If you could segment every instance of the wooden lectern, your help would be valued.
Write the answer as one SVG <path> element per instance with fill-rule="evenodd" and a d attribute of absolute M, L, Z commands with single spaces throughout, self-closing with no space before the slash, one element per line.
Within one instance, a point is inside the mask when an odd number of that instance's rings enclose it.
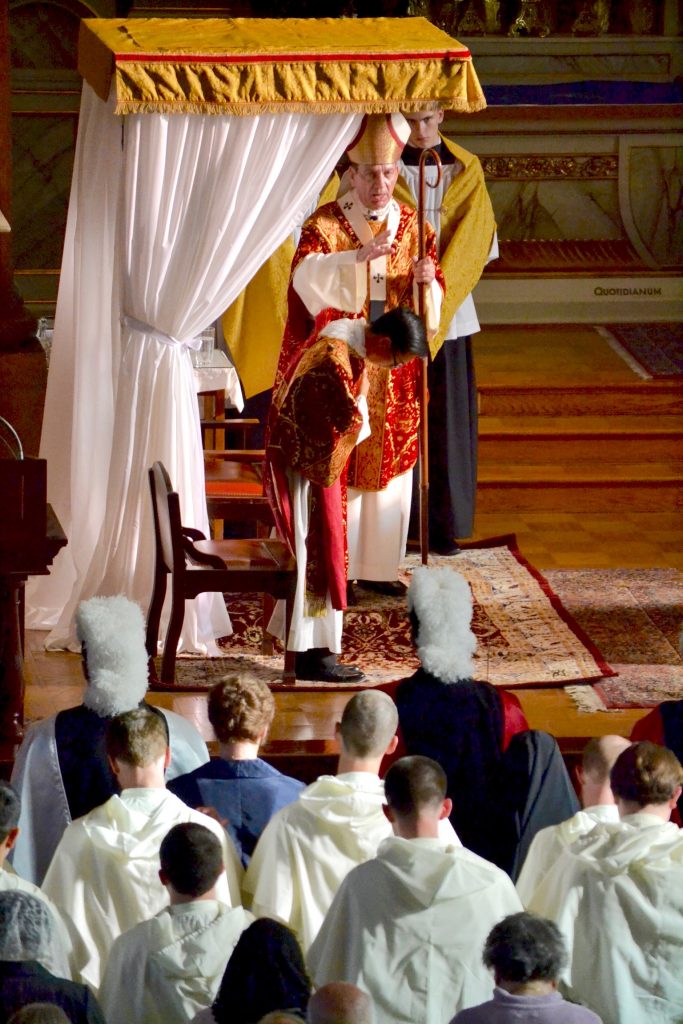
<path fill-rule="evenodd" d="M 45 574 L 57 553 L 67 542 L 59 522 L 46 501 L 46 461 L 39 459 L 0 459 L 0 741 L 18 742 L 23 734 L 24 690 L 23 659 L 23 634 L 24 584 L 29 575 Z"/>

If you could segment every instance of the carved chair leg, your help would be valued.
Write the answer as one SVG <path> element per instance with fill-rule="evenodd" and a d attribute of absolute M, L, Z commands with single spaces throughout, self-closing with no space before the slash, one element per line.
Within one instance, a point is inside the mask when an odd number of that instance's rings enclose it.
<path fill-rule="evenodd" d="M 173 600 L 169 623 L 165 640 L 162 663 L 161 679 L 163 683 L 173 685 L 175 681 L 175 666 L 177 647 L 181 632 L 184 619 L 184 599 Z"/>
<path fill-rule="evenodd" d="M 152 598 L 149 608 L 146 630 L 146 648 L 148 656 L 149 676 L 150 683 L 158 682 L 155 661 L 158 651 L 158 644 L 160 620 L 167 587 L 167 573 L 157 570 L 155 574 L 154 586 Z"/>

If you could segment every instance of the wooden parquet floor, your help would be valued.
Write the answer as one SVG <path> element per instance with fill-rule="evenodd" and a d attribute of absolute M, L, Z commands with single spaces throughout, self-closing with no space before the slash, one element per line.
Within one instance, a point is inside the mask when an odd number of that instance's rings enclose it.
<path fill-rule="evenodd" d="M 529 389 L 533 390 L 532 416 L 549 417 L 557 424 L 567 410 L 552 409 L 553 394 L 566 401 L 565 392 L 576 396 L 582 429 L 600 433 L 606 429 L 604 414 L 627 416 L 624 395 L 635 404 L 638 425 L 645 430 L 641 460 L 652 462 L 652 443 L 647 437 L 647 428 L 662 430 L 662 416 L 667 416 L 667 461 L 674 470 L 683 455 L 675 439 L 682 426 L 683 381 L 668 383 L 665 396 L 649 381 L 641 381 L 595 330 L 588 326 L 488 327 L 475 340 L 475 358 L 482 401 L 482 471 L 490 476 L 496 460 L 496 446 L 485 435 L 501 431 L 506 416 L 519 416 Z M 522 553 L 538 568 L 683 568 L 683 517 L 680 509 L 654 495 L 646 509 L 621 494 L 614 508 L 590 508 L 590 500 L 567 489 L 558 494 L 558 507 L 537 507 L 532 487 L 526 508 L 501 498 L 500 508 L 483 501 L 476 519 L 474 540 L 515 532 Z M 347 695 L 331 693 L 277 693 L 277 713 L 266 754 L 279 761 L 284 756 L 291 770 L 306 778 L 322 767 L 332 768 L 334 723 L 339 719 Z M 519 694 L 530 725 L 554 733 L 566 754 L 576 753 L 590 736 L 613 732 L 628 735 L 643 711 L 581 713 L 561 690 L 529 690 Z M 43 652 L 41 633 L 27 635 L 27 718 L 38 718 L 78 702 L 83 684 L 77 655 Z M 173 708 L 196 723 L 207 739 L 211 739 L 204 695 L 180 694 L 153 694 L 154 703 Z M 605 460 L 605 448 L 595 441 L 586 441 L 585 461 Z M 523 446 L 516 457 L 521 467 L 536 456 Z M 505 411 L 505 393 L 517 389 L 514 410 Z M 511 454 L 504 448 L 503 460 L 509 465 Z M 576 462 L 576 445 L 573 441 L 571 462 Z"/>

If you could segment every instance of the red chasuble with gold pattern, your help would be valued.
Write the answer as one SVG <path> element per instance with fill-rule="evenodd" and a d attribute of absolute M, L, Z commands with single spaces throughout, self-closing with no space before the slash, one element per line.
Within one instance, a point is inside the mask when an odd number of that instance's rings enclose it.
<path fill-rule="evenodd" d="M 306 614 L 311 615 L 323 614 L 328 590 L 334 607 L 342 609 L 346 606 L 347 547 L 346 542 L 346 467 L 362 425 L 362 417 L 357 406 L 359 382 L 365 363 L 343 340 L 324 337 L 311 339 L 297 359 L 292 360 L 286 376 L 282 378 L 273 395 L 267 453 L 268 467 L 267 489 L 276 513 L 276 526 L 294 550 L 294 531 L 287 495 L 288 489 L 285 468 L 299 473 L 311 483 L 309 529 L 306 546 Z"/>
<path fill-rule="evenodd" d="M 370 384 L 368 403 L 372 434 L 353 451 L 349 465 L 348 484 L 362 490 L 380 491 L 395 477 L 412 468 L 417 458 L 419 415 L 419 362 L 413 361 L 391 370 L 368 365 Z M 416 211 L 400 203 L 400 219 L 387 263 L 385 310 L 403 306 L 414 310 L 413 281 L 413 261 L 418 253 L 418 228 Z M 362 244 L 344 213 L 342 199 L 321 207 L 305 224 L 292 266 L 292 274 L 306 256 L 313 253 L 328 254 L 362 248 Z M 288 316 L 276 380 L 276 391 L 283 374 L 301 349 L 311 329 L 312 321 L 303 303 L 290 283 Z M 369 317 L 368 300 L 359 313 L 330 308 L 322 311 L 315 319 L 314 336 L 330 321 L 342 317 Z M 438 266 L 434 231 L 428 226 L 427 252 L 437 267 L 437 278 L 443 289 L 443 277 Z M 370 222 L 374 234 L 384 229 L 384 222 Z"/>

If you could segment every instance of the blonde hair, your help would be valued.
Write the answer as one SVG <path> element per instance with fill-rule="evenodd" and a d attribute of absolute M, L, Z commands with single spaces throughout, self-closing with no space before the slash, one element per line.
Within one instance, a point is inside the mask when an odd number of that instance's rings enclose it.
<path fill-rule="evenodd" d="M 163 714 L 148 707 L 143 707 L 126 712 L 111 719 L 107 726 L 106 737 L 106 746 L 109 757 L 135 767 L 145 767 L 151 764 L 164 754 L 169 744 L 168 727 Z"/>
<path fill-rule="evenodd" d="M 384 754 L 398 727 L 398 712 L 392 699 L 386 694 L 377 690 L 365 690 L 353 696 L 345 706 L 339 729 L 345 750 L 353 756 L 361 758 L 378 757 Z"/>

